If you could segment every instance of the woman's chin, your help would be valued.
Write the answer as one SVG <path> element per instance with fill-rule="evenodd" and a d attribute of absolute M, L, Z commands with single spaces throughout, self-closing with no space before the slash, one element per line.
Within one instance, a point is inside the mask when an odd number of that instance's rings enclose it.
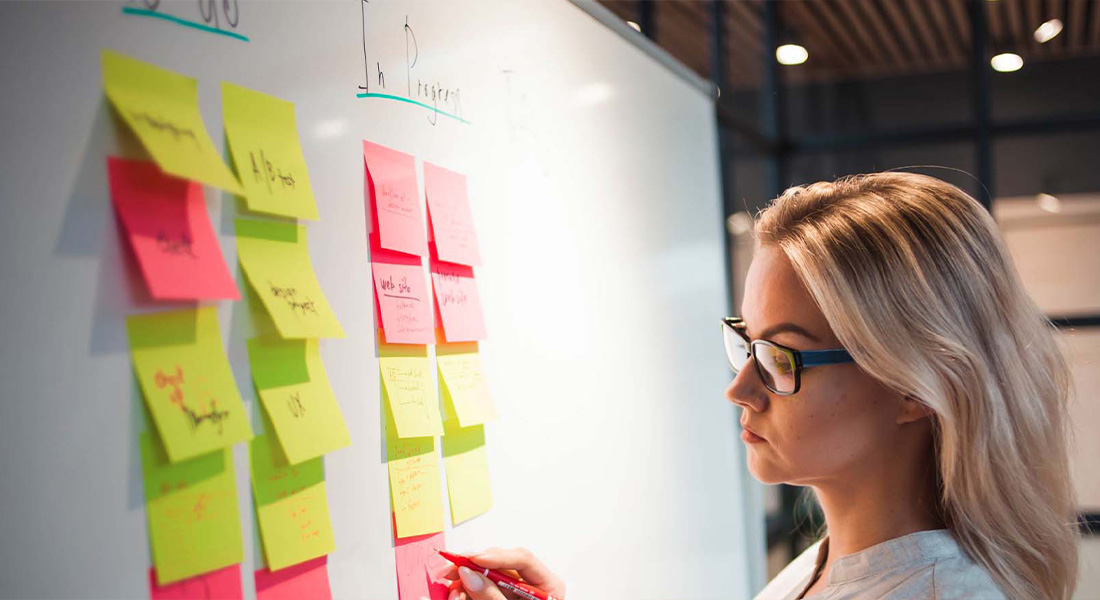
<path fill-rule="evenodd" d="M 762 483 L 770 485 L 774 484 L 785 483 L 787 479 L 786 475 L 771 462 L 761 458 L 754 452 L 750 451 L 748 458 L 748 469 L 753 476 L 755 478 Z"/>

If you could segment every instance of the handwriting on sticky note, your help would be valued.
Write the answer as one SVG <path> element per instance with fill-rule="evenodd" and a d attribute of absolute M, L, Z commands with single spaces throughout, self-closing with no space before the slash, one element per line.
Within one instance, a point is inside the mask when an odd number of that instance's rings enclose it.
<path fill-rule="evenodd" d="M 444 533 L 400 538 L 395 541 L 395 557 L 399 600 L 445 600 L 449 592 L 446 582 L 437 582 L 433 579 L 446 569 L 447 562 L 435 551 L 446 549 Z"/>
<path fill-rule="evenodd" d="M 388 469 L 390 481 L 391 498 L 396 522 L 396 537 L 401 538 L 443 531 L 443 514 L 442 497 L 439 482 L 439 466 L 434 440 L 430 437 L 397 439 L 388 422 L 386 431 Z"/>
<path fill-rule="evenodd" d="M 446 341 L 451 342 L 475 341 L 484 339 L 486 335 L 480 297 L 472 267 L 453 264 L 432 260 L 430 264 L 434 294 L 438 306 Z"/>
<path fill-rule="evenodd" d="M 496 412 L 483 371 L 482 362 L 475 342 L 464 344 L 441 344 L 437 350 L 437 363 L 443 386 L 444 402 L 448 403 L 463 427 L 486 423 L 496 418 Z"/>
<path fill-rule="evenodd" d="M 196 429 L 204 422 L 208 421 L 216 428 L 219 435 L 224 433 L 223 421 L 228 418 L 230 414 L 228 410 L 219 410 L 216 398 L 210 398 L 205 401 L 203 407 L 198 410 L 186 404 L 184 396 L 184 372 L 182 366 L 176 365 L 174 372 L 168 373 L 158 369 L 155 376 L 155 383 L 158 389 L 168 388 L 168 400 L 179 408 L 188 418 L 192 429 Z"/>
<path fill-rule="evenodd" d="M 385 397 L 393 416 L 399 438 L 438 435 L 442 433 L 442 422 L 432 380 L 430 364 L 425 352 L 424 356 L 380 356 L 379 361 Z"/>
<path fill-rule="evenodd" d="M 429 218 L 439 259 L 448 262 L 476 266 L 482 264 L 471 210 L 467 194 L 466 176 L 425 162 L 424 167 L 424 178 Z"/>
<path fill-rule="evenodd" d="M 113 205 L 140 266 L 145 283 L 152 297 L 159 300 L 239 299 L 239 293 L 226 265 L 207 213 L 202 187 L 197 183 L 166 175 L 154 163 L 109 157 L 107 163 Z"/>
<path fill-rule="evenodd" d="M 363 141 L 363 154 L 369 180 L 367 203 L 373 223 L 377 224 L 381 248 L 421 256 L 427 255 L 426 234 L 423 213 L 417 189 L 415 162 L 412 156 L 369 142 Z"/>
<path fill-rule="evenodd" d="M 388 343 L 427 344 L 434 342 L 433 323 L 433 314 L 423 268 L 419 265 L 397 264 L 372 261 L 372 270 L 385 339 Z"/>

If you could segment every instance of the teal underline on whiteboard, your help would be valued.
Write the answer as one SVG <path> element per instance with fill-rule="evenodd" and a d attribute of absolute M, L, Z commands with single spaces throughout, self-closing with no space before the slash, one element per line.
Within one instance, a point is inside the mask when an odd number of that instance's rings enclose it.
<path fill-rule="evenodd" d="M 458 116 L 445 112 L 426 104 L 407 98 L 394 95 L 375 93 L 359 93 L 355 96 L 359 98 L 381 98 L 399 101 L 408 103 L 422 107 L 442 115 L 456 120 L 470 126 L 470 122 Z"/>
<path fill-rule="evenodd" d="M 127 14 L 157 18 L 199 30 L 231 37 L 246 42 L 250 41 L 248 37 L 242 35 L 237 33 L 223 30 L 203 24 L 184 19 L 178 17 L 149 10 L 131 7 L 122 7 L 122 13 Z"/>

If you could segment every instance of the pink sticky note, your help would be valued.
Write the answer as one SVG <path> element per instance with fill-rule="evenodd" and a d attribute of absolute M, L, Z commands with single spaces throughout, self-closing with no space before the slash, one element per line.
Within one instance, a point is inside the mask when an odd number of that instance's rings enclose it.
<path fill-rule="evenodd" d="M 150 295 L 156 300 L 239 299 L 240 295 L 225 262 L 208 216 L 201 184 L 165 175 L 154 163 L 108 157 L 108 170 L 112 201 L 140 266 Z"/>
<path fill-rule="evenodd" d="M 472 266 L 445 263 L 436 259 L 433 246 L 430 268 L 436 306 L 447 342 L 458 342 L 485 340 L 486 334 L 480 298 Z"/>
<path fill-rule="evenodd" d="M 438 533 L 397 539 L 395 543 L 395 552 L 399 600 L 446 600 L 449 591 L 446 582 L 436 580 L 442 572 L 446 570 L 450 563 L 441 557 L 435 550 L 445 550 L 444 533 Z"/>
<path fill-rule="evenodd" d="M 150 596 L 151 600 L 241 600 L 243 596 L 241 580 L 240 564 L 235 564 L 204 574 L 163 586 L 157 584 L 155 568 L 149 568 L 149 574 Z"/>
<path fill-rule="evenodd" d="M 375 297 L 387 343 L 410 344 L 434 344 L 432 303 L 420 258 L 395 256 L 392 252 L 375 252 L 370 256 L 375 292 Z"/>
<path fill-rule="evenodd" d="M 267 569 L 254 571 L 257 600 L 298 600 L 307 598 L 313 600 L 331 600 L 331 592 L 327 569 L 327 556 L 323 556 L 273 572 Z"/>
<path fill-rule="evenodd" d="M 378 225 L 372 229 L 379 234 L 381 246 L 386 249 L 422 256 L 427 254 L 426 232 L 423 213 L 417 187 L 414 157 L 367 141 L 363 141 L 364 158 L 368 177 L 368 202 L 373 223 Z"/>
<path fill-rule="evenodd" d="M 481 265 L 481 260 L 476 233 L 467 193 L 466 179 L 464 175 L 424 162 L 424 182 L 427 199 L 429 221 L 440 260 L 448 262 L 474 266 Z"/>

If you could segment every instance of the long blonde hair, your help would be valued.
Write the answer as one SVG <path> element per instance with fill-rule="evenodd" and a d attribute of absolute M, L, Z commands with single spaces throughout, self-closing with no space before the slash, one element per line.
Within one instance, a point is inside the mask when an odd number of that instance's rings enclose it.
<path fill-rule="evenodd" d="M 884 172 L 789 188 L 758 216 L 755 228 L 758 243 L 782 248 L 840 340 L 862 369 L 897 391 L 918 398 L 933 409 L 940 509 L 963 550 L 989 573 L 1008 598 L 1067 600 L 1076 585 L 1077 549 L 1074 531 L 1074 497 L 1067 457 L 1069 372 L 1047 321 L 1025 291 L 992 219 L 979 203 L 958 188 L 934 178 L 911 173 Z"/>

